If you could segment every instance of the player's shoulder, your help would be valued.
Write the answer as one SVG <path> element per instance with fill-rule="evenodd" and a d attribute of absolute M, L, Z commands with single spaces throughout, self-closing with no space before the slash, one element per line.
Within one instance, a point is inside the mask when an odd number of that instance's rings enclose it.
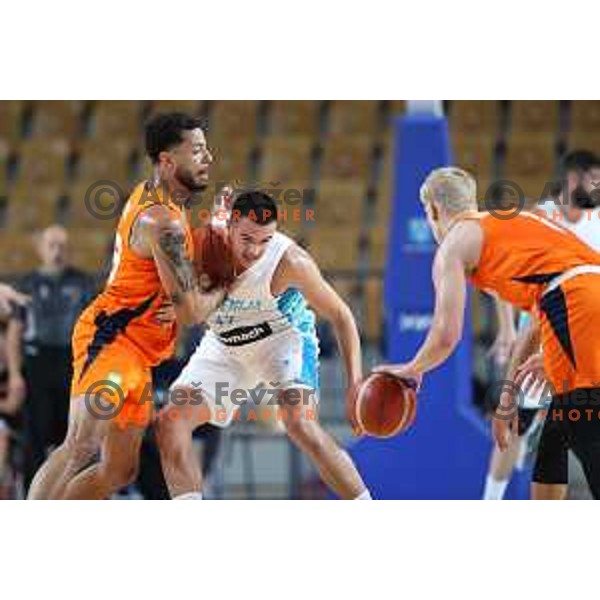
<path fill-rule="evenodd" d="M 154 237 L 158 236 L 166 232 L 183 234 L 185 230 L 184 224 L 177 213 L 161 202 L 140 208 L 136 218 L 135 225 L 139 232 Z"/>
<path fill-rule="evenodd" d="M 281 243 L 285 243 L 286 245 L 281 261 L 291 267 L 298 266 L 296 267 L 301 267 L 308 263 L 314 263 L 314 261 L 308 250 L 302 247 L 294 240 L 285 234 L 277 233 L 276 235 Z"/>
<path fill-rule="evenodd" d="M 479 248 L 483 242 L 484 234 L 482 227 L 482 223 L 486 216 L 481 219 L 475 220 L 464 220 L 459 222 L 449 231 L 442 244 L 442 246 L 447 252 L 460 253 Z"/>
<path fill-rule="evenodd" d="M 477 267 L 482 253 L 484 238 L 484 234 L 481 225 L 482 219 L 476 220 L 466 220 L 458 222 L 448 233 L 444 239 L 435 257 L 434 264 L 434 272 L 437 270 L 445 270 L 446 265 L 448 260 L 456 261 L 457 258 L 464 266 L 467 271 L 471 271 Z"/>
<path fill-rule="evenodd" d="M 275 273 L 275 279 L 281 284 L 293 286 L 302 286 L 318 277 L 319 269 L 316 263 L 308 251 L 292 240 L 282 256 Z"/>

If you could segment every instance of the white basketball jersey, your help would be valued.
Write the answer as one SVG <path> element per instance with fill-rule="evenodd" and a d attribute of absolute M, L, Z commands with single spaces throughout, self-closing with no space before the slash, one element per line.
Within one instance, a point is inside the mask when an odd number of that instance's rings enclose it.
<path fill-rule="evenodd" d="M 595 250 L 600 252 L 600 207 L 592 209 L 581 209 L 581 217 L 578 221 L 573 222 L 561 215 L 561 208 L 554 199 L 548 199 L 540 204 L 539 208 L 546 212 L 546 216 L 552 220 L 556 219 L 557 223 L 572 231 Z"/>
<path fill-rule="evenodd" d="M 582 211 L 582 216 L 580 220 L 575 223 L 572 223 L 567 220 L 564 224 L 576 234 L 581 239 L 597 251 L 600 252 L 600 208 L 596 208 L 594 209 Z"/>
<path fill-rule="evenodd" d="M 293 244 L 293 240 L 277 231 L 268 243 L 263 256 L 237 278 L 222 304 L 209 316 L 207 323 L 211 331 L 223 343 L 230 346 L 238 346 L 257 341 L 279 332 L 293 328 L 308 334 L 314 330 L 315 316 L 308 308 L 303 296 L 297 289 L 289 289 L 278 297 L 271 294 L 271 284 L 273 276 L 286 250 Z"/>

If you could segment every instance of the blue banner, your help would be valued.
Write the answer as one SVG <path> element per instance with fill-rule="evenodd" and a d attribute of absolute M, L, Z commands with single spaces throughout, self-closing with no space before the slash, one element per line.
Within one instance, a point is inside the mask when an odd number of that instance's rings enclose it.
<path fill-rule="evenodd" d="M 451 358 L 441 367 L 426 375 L 418 399 L 417 418 L 412 428 L 404 434 L 388 440 L 365 438 L 356 442 L 351 452 L 376 498 L 438 499 L 477 499 L 481 497 L 491 448 L 489 426 L 485 424 L 472 403 L 471 306 L 467 310 L 463 340 Z M 419 199 L 420 186 L 429 172 L 434 168 L 451 164 L 451 155 L 446 118 L 430 115 L 406 115 L 398 118 L 395 123 L 394 174 L 394 194 L 384 286 L 388 362 L 405 362 L 411 359 L 424 340 L 432 318 L 434 295 L 431 273 L 432 261 L 436 248 Z"/>

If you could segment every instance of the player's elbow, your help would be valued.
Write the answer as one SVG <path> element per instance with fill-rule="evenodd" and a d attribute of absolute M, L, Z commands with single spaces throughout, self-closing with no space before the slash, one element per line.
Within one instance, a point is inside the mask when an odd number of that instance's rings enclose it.
<path fill-rule="evenodd" d="M 346 330 L 355 327 L 355 322 L 354 317 L 349 307 L 344 302 L 340 302 L 329 315 L 324 315 L 331 323 L 335 330 Z"/>

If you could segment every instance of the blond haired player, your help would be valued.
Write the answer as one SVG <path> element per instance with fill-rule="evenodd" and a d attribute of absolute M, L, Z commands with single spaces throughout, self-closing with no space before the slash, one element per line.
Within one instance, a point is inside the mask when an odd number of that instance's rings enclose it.
<path fill-rule="evenodd" d="M 492 292 L 521 309 L 536 314 L 539 321 L 543 356 L 543 371 L 554 391 L 550 413 L 563 416 L 558 422 L 569 446 L 581 462 L 593 496 L 600 499 L 600 416 L 594 407 L 600 398 L 600 346 L 597 342 L 600 335 L 600 255 L 571 232 L 547 219 L 528 213 L 521 213 L 508 220 L 478 212 L 475 181 L 470 174 L 458 168 L 448 167 L 432 171 L 422 186 L 421 197 L 433 234 L 439 245 L 433 264 L 433 278 L 435 289 L 435 307 L 431 327 L 424 343 L 412 360 L 406 364 L 381 366 L 378 370 L 390 372 L 399 376 L 416 378 L 442 364 L 454 350 L 462 335 L 468 280 L 480 289 Z M 501 447 L 506 447 L 511 431 L 516 434 L 519 419 L 512 399 L 503 393 L 494 423 L 496 439 Z M 569 417 L 574 410 L 587 411 L 577 420 Z M 521 377 L 535 371 L 533 366 L 521 373 Z"/>

